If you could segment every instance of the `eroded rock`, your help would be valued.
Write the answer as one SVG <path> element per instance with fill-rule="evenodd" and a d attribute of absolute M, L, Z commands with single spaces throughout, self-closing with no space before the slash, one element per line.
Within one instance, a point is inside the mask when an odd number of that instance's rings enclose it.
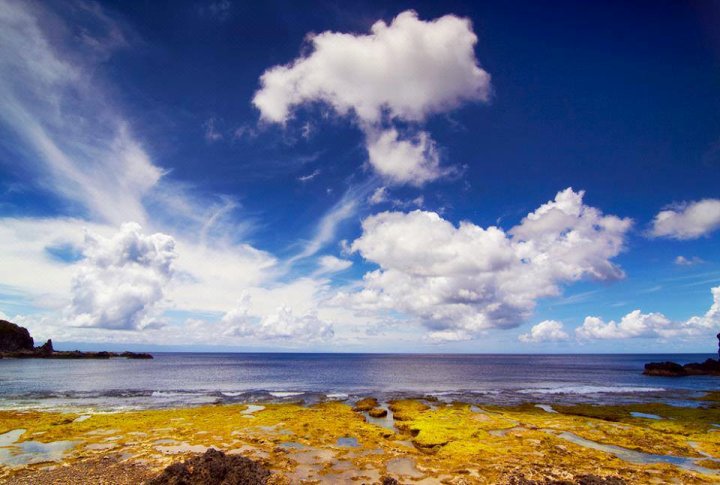
<path fill-rule="evenodd" d="M 169 466 L 158 476 L 148 481 L 146 485 L 263 485 L 267 483 L 271 475 L 270 471 L 265 467 L 257 462 L 239 455 L 228 455 L 211 447 L 203 454 L 187 460 L 181 463 L 175 463 Z"/>

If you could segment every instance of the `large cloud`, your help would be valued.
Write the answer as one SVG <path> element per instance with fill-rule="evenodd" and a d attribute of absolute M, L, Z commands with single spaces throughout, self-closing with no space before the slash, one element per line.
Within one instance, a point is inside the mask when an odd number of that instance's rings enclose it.
<path fill-rule="evenodd" d="M 563 323 L 552 320 L 545 320 L 533 326 L 529 333 L 520 335 L 519 340 L 526 343 L 557 342 L 567 340 L 571 337 L 564 331 Z"/>
<path fill-rule="evenodd" d="M 576 329 L 576 336 L 581 339 L 613 339 L 670 337 L 683 336 L 692 336 L 712 334 L 720 328 L 720 287 L 711 288 L 713 303 L 710 309 L 702 316 L 694 316 L 684 321 L 673 321 L 661 313 L 653 313 L 643 314 L 639 309 L 626 314 L 619 322 L 612 321 L 606 322 L 599 318 L 592 316 L 586 317 L 582 326 Z"/>
<path fill-rule="evenodd" d="M 66 310 L 66 318 L 71 325 L 126 330 L 139 329 L 151 325 L 158 305 L 164 298 L 164 289 L 173 274 L 173 262 L 176 257 L 174 240 L 169 236 L 160 233 L 144 235 L 140 226 L 134 223 L 127 223 L 122 226 L 117 234 L 110 238 L 87 233 L 83 249 L 84 260 L 80 263 L 72 283 L 72 301 Z"/>
<path fill-rule="evenodd" d="M 223 316 L 221 322 L 225 329 L 224 334 L 229 337 L 249 337 L 260 340 L 280 340 L 299 339 L 304 343 L 314 340 L 330 338 L 334 336 L 333 325 L 320 319 L 315 311 L 309 311 L 298 314 L 291 308 L 287 306 L 280 306 L 274 311 L 260 317 L 251 314 L 250 297 L 246 294 L 241 299 L 238 305 Z"/>
<path fill-rule="evenodd" d="M 699 201 L 680 204 L 661 211 L 654 217 L 651 234 L 656 237 L 664 237 L 682 240 L 696 239 L 720 228 L 720 199 L 705 199 Z"/>
<path fill-rule="evenodd" d="M 420 185 L 441 176 L 445 172 L 439 168 L 437 154 L 428 133 L 420 131 L 414 138 L 402 139 L 394 128 L 384 130 L 382 122 L 396 120 L 422 123 L 429 115 L 453 109 L 465 101 L 487 101 L 490 94 L 490 75 L 478 66 L 474 51 L 477 39 L 468 20 L 450 14 L 431 21 L 421 21 L 414 11 L 405 11 L 397 16 L 389 25 L 382 21 L 376 22 L 367 36 L 332 32 L 324 32 L 310 37 L 311 49 L 308 55 L 297 58 L 290 64 L 271 68 L 261 76 L 261 87 L 252 99 L 263 119 L 274 123 L 284 123 L 290 118 L 293 108 L 306 103 L 323 102 L 342 115 L 352 114 L 366 133 L 371 165 L 392 182 Z"/>
<path fill-rule="evenodd" d="M 410 213 L 386 212 L 369 217 L 363 223 L 363 234 L 350 247 L 381 268 L 365 274 L 363 290 L 341 295 L 340 299 L 349 299 L 357 308 L 376 309 L 392 309 L 416 316 L 432 331 L 430 337 L 439 340 L 454 340 L 472 338 L 484 329 L 517 327 L 530 315 L 538 299 L 559 294 L 561 285 L 588 277 L 600 280 L 610 280 L 622 277 L 624 273 L 609 260 L 622 251 L 625 235 L 631 225 L 631 220 L 603 214 L 598 210 L 582 203 L 584 193 L 566 189 L 527 217 L 517 226 L 506 232 L 497 227 L 483 228 L 465 221 L 457 227 L 433 212 L 415 211 Z"/>

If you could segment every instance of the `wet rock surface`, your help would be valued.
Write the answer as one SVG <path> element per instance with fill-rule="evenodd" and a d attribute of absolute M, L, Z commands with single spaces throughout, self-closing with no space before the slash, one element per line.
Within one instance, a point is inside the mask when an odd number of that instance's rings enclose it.
<path fill-rule="evenodd" d="M 269 470 L 257 462 L 239 455 L 228 455 L 211 447 L 202 455 L 189 459 L 181 463 L 176 463 L 169 466 L 158 476 L 148 481 L 146 485 L 259 485 L 266 484 L 271 475 Z"/>

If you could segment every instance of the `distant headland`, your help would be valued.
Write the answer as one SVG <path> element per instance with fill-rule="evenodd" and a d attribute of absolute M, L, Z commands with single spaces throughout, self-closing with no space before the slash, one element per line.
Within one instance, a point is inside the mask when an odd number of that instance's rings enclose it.
<path fill-rule="evenodd" d="M 103 351 L 97 352 L 83 352 L 78 350 L 70 351 L 56 351 L 53 346 L 51 338 L 41 346 L 35 347 L 33 338 L 26 328 L 5 320 L 0 320 L 0 358 L 24 358 L 47 359 L 102 359 L 117 358 L 140 359 L 153 359 L 152 355 L 148 353 L 124 352 L 120 353 Z"/>
<path fill-rule="evenodd" d="M 719 360 L 711 359 L 710 358 L 701 363 L 690 363 L 683 365 L 673 362 L 653 362 L 645 364 L 643 374 L 650 376 L 665 377 L 681 377 L 697 375 L 703 375 L 720 376 L 720 333 L 717 334 L 718 344 L 718 354 Z"/>

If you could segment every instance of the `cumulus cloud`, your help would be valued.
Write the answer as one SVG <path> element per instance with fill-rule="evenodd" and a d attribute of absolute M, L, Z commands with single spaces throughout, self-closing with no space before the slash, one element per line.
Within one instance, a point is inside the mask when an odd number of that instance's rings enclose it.
<path fill-rule="evenodd" d="M 310 52 L 287 65 L 276 66 L 266 71 L 260 78 L 261 87 L 254 96 L 253 103 L 260 111 L 263 120 L 283 124 L 291 117 L 293 108 L 307 103 L 322 102 L 339 114 L 353 116 L 366 134 L 371 165 L 391 182 L 420 185 L 443 175 L 435 147 L 428 133 L 421 131 L 414 136 L 401 138 L 396 129 L 382 130 L 383 123 L 399 120 L 418 124 L 431 115 L 453 109 L 466 101 L 488 101 L 490 94 L 490 75 L 478 66 L 474 51 L 477 39 L 468 20 L 450 14 L 431 21 L 420 20 L 414 11 L 405 11 L 397 16 L 389 25 L 382 21 L 375 22 L 367 36 L 328 32 L 309 36 Z"/>
<path fill-rule="evenodd" d="M 720 228 L 720 199 L 705 199 L 699 201 L 682 203 L 671 207 L 659 212 L 654 218 L 650 234 L 655 237 L 662 237 L 681 240 L 695 239 L 708 234 Z"/>
<path fill-rule="evenodd" d="M 164 297 L 164 289 L 173 274 L 173 262 L 176 256 L 174 239 L 169 236 L 159 233 L 144 235 L 140 226 L 134 223 L 125 223 L 113 237 L 109 238 L 90 233 L 86 234 L 83 249 L 84 258 L 75 273 L 72 283 L 72 301 L 66 309 L 66 319 L 71 325 L 121 330 L 140 329 L 154 324 L 155 312 Z"/>
<path fill-rule="evenodd" d="M 586 278 L 612 280 L 623 277 L 623 271 L 610 261 L 623 249 L 624 238 L 633 221 L 608 215 L 583 203 L 584 191 L 576 192 L 569 188 L 558 193 L 555 198 L 524 218 L 521 223 L 507 232 L 497 227 L 482 228 L 468 221 L 456 226 L 435 213 L 417 210 L 409 213 L 386 211 L 363 220 L 363 233 L 349 248 L 380 267 L 364 276 L 362 290 L 340 294 L 339 300 L 349 300 L 357 309 L 392 309 L 418 317 L 431 331 L 430 338 L 437 340 L 469 339 L 485 329 L 517 327 L 533 312 L 537 299 L 558 295 L 563 284 Z"/>
<path fill-rule="evenodd" d="M 296 315 L 292 308 L 285 306 L 278 307 L 275 311 L 260 317 L 252 315 L 250 305 L 250 297 L 246 294 L 241 299 L 237 307 L 226 313 L 222 318 L 221 322 L 225 328 L 224 335 L 232 337 L 249 337 L 261 340 L 276 340 L 299 339 L 303 341 L 320 340 L 328 339 L 334 336 L 333 325 L 319 318 L 316 312 L 310 311 Z"/>
<path fill-rule="evenodd" d="M 367 147 L 369 156 L 369 160 L 377 172 L 391 182 L 402 184 L 422 185 L 441 176 L 444 170 L 440 168 L 439 156 L 434 141 L 430 138 L 428 133 L 421 131 L 414 137 L 410 139 L 400 139 L 398 131 L 394 129 L 389 129 L 369 136 Z"/>
<path fill-rule="evenodd" d="M 569 340 L 569 335 L 564 330 L 563 324 L 560 322 L 552 320 L 545 320 L 533 326 L 529 333 L 523 334 L 518 337 L 520 341 L 527 343 L 556 342 Z"/>
<path fill-rule="evenodd" d="M 712 307 L 703 316 L 694 316 L 684 321 L 673 321 L 661 313 L 653 313 L 643 314 L 639 309 L 626 314 L 619 322 L 612 321 L 606 322 L 600 318 L 592 316 L 586 317 L 582 326 L 576 329 L 576 336 L 581 339 L 611 339 L 673 337 L 682 336 L 693 336 L 711 334 L 720 329 L 720 287 L 711 288 L 713 299 Z"/>

